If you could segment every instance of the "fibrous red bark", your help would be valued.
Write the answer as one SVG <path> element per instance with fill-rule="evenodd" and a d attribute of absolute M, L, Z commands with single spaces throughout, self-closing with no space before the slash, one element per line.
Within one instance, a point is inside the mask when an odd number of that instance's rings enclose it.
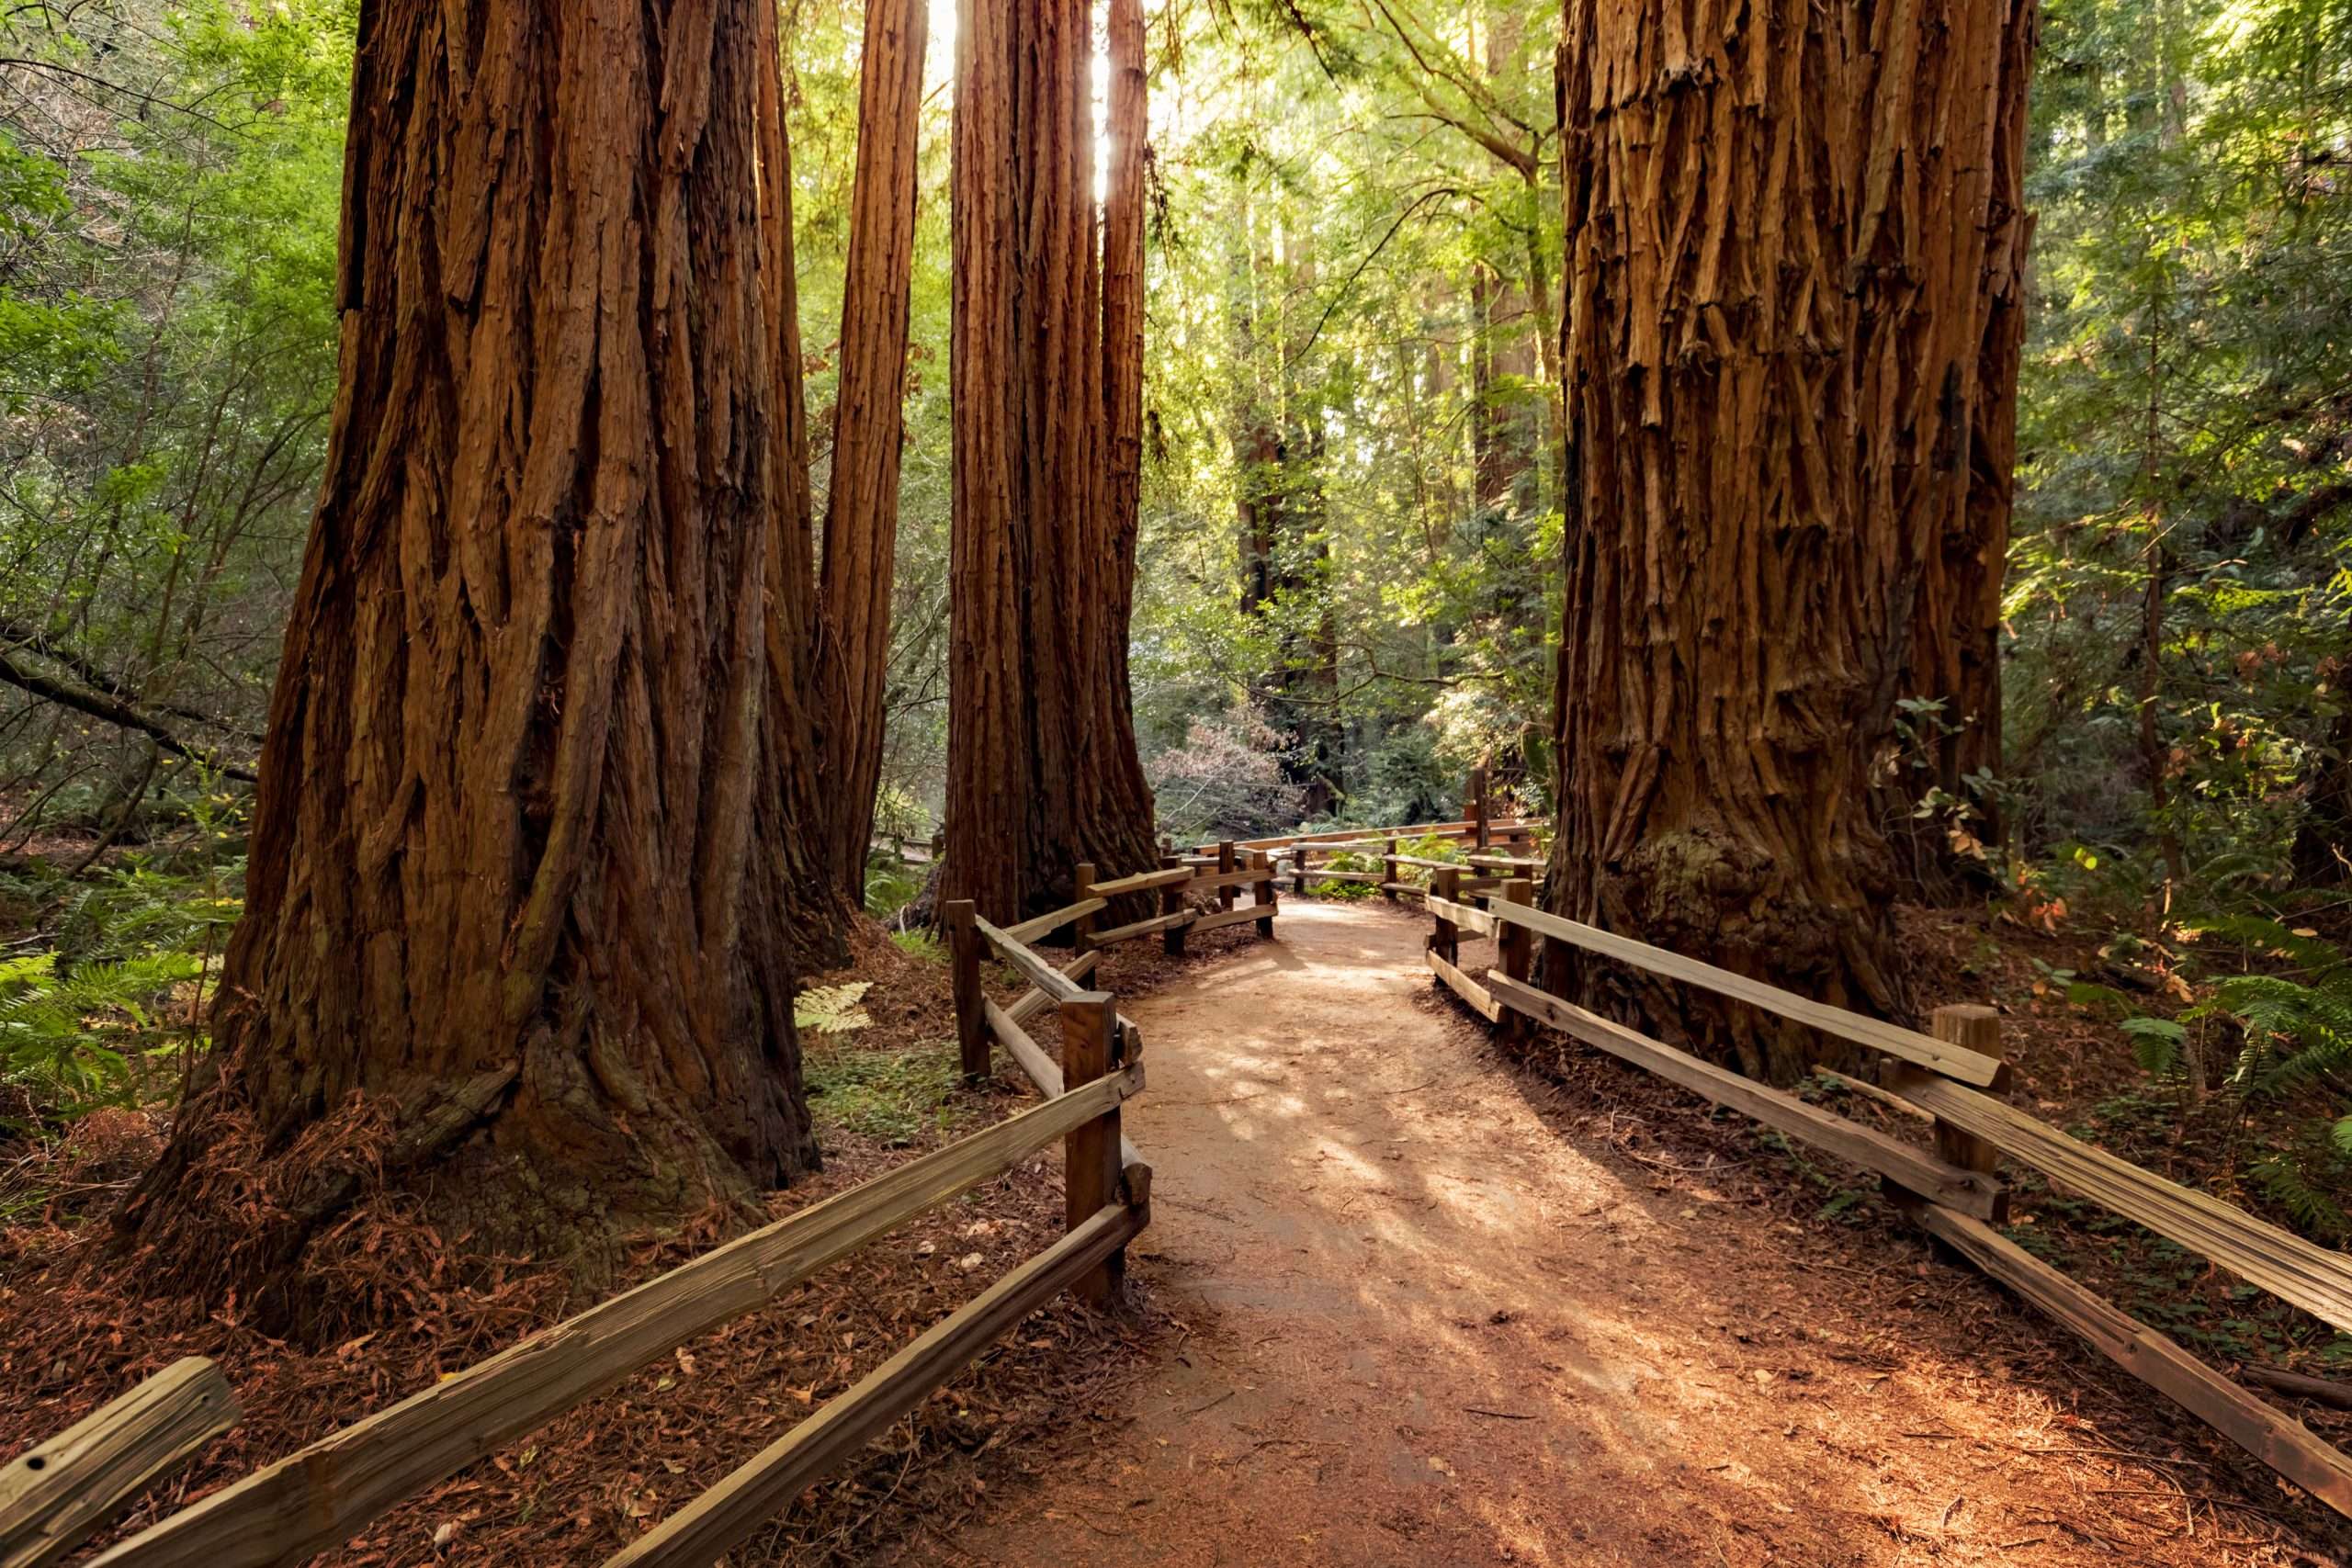
<path fill-rule="evenodd" d="M 1150 797 L 1136 752 L 1125 671 L 1136 483 L 1109 471 L 1139 461 L 1139 415 L 1125 406 L 1139 396 L 1141 191 L 1140 14 L 1113 17 L 1113 189 L 1108 227 L 1121 250 L 1108 261 L 1115 298 L 1107 301 L 1093 195 L 1090 8 L 1084 0 L 966 0 L 959 20 L 953 187 L 956 288 L 952 356 L 955 415 L 950 748 L 944 896 L 975 900 L 983 915 L 998 919 L 1066 901 L 1079 862 L 1121 872 L 1155 864 Z"/>
<path fill-rule="evenodd" d="M 1928 552 L 1968 505 L 1972 404 L 1953 389 L 1974 382 L 1985 346 L 1984 261 L 2007 10 L 1946 0 L 1846 5 L 1567 1 L 1563 84 L 1569 288 L 1566 351 L 1571 446 L 1580 493 L 1572 506 L 1560 682 L 1561 821 L 1546 897 L 1565 913 L 1850 1007 L 1900 1016 L 1910 1008 L 1905 967 L 1891 922 L 1893 861 L 1872 820 L 1869 764 L 1891 735 Z M 1820 1046 L 1808 1033 L 1563 952 L 1555 982 L 1614 1011 L 1784 1077 L 1805 1071 Z"/>
<path fill-rule="evenodd" d="M 209 1082 L 185 1109 L 168 1154 L 126 1204 L 125 1224 L 153 1238 L 214 1130 L 234 1119 L 277 1151 L 364 1100 L 390 1121 L 392 1176 L 416 1175 L 481 1245 L 559 1258 L 625 1228 L 780 1183 L 815 1163 L 793 1029 L 787 773 L 804 738 L 792 639 L 766 603 L 797 568 L 785 554 L 795 434 L 777 360 L 792 338 L 775 9 L 762 0 L 556 0 L 538 7 L 383 0 L 360 14 L 338 291 L 344 346 L 330 456 L 272 705 L 253 834 L 246 911 L 226 953 Z M 351 1184 L 331 1177 L 279 1216 L 273 1262 L 288 1262 Z"/>
<path fill-rule="evenodd" d="M 2028 95 L 2038 17 L 2035 0 L 2007 0 L 1965 13 L 1971 27 L 1950 46 L 1969 70 L 1951 88 L 1955 116 L 1947 140 L 1956 171 L 1951 200 L 1960 218 L 1949 233 L 1951 275 L 1956 286 L 1975 279 L 1977 340 L 1971 356 L 1962 317 L 1947 348 L 1939 461 L 1954 480 L 1939 491 L 1928 533 L 1903 692 L 1941 704 L 1932 783 L 1957 797 L 1970 775 L 1998 773 L 2001 765 L 2000 611 L 2014 499 L 2018 385 L 2024 339 L 2026 257 L 2034 220 L 2025 206 L 2024 170 Z M 1988 800 L 1980 830 L 1988 838 L 1994 829 Z"/>
<path fill-rule="evenodd" d="M 867 7 L 862 60 L 858 151 L 853 187 L 831 468 L 812 663 L 818 680 L 817 736 L 823 777 L 820 841 L 825 877 L 848 906 L 861 905 L 884 747 L 915 208 L 917 163 L 928 17 L 927 0 L 872 0 Z"/>

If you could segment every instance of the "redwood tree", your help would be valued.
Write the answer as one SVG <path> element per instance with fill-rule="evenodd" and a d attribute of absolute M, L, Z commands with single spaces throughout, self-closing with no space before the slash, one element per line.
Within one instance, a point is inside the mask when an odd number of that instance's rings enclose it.
<path fill-rule="evenodd" d="M 771 621 L 794 439 L 777 359 L 791 339 L 775 8 L 764 0 L 548 0 L 532 6 L 379 0 L 360 15 L 338 289 L 344 344 L 330 453 L 266 730 L 245 913 L 226 953 L 212 1064 L 164 1160 L 130 1199 L 123 1219 L 152 1236 L 170 1230 L 209 1147 L 253 1137 L 266 1158 L 323 1123 L 367 1119 L 382 1133 L 350 1160 L 304 1156 L 270 1193 L 262 1265 L 283 1264 L 377 1159 L 487 1245 L 563 1257 L 624 1227 L 781 1182 L 814 1163 L 790 1010 L 786 780 L 804 737 L 789 637 Z"/>
<path fill-rule="evenodd" d="M 1985 342 L 1983 278 L 1994 134 L 2003 98 L 2004 9 L 1955 0 L 1838 6 L 1566 2 L 1563 136 L 1568 239 L 1567 390 L 1576 470 L 1559 676 L 1561 800 L 1547 897 L 1564 913 L 1850 1007 L 1898 1016 L 1910 1010 L 1905 967 L 1891 918 L 1893 861 L 1872 818 L 1870 765 L 1891 735 L 1928 554 L 1968 500 L 1972 382 Z M 1803 1072 L 1819 1049 L 1809 1032 L 1560 951 L 1556 984 L 1607 1009 L 1783 1077 Z"/>
<path fill-rule="evenodd" d="M 1122 873 L 1154 864 L 1151 805 L 1136 749 L 1125 659 L 1133 577 L 1140 383 L 1142 28 L 1136 0 L 1114 0 L 1109 196 L 1102 223 L 1095 210 L 1089 0 L 965 0 L 958 26 L 954 149 L 954 484 L 950 741 L 944 890 L 1000 919 L 1066 901 L 1078 862 Z"/>
<path fill-rule="evenodd" d="M 883 753 L 913 243 L 918 149 L 928 16 L 927 0 L 870 0 L 865 13 L 857 146 L 841 334 L 842 353 L 813 659 L 818 683 L 817 722 L 823 778 L 820 840 L 826 879 L 847 906 L 861 904 Z"/>
<path fill-rule="evenodd" d="M 1946 143 L 1963 152 L 1951 159 L 1954 208 L 1976 216 L 1944 235 L 1955 283 L 1975 280 L 1975 353 L 1959 332 L 1950 339 L 1935 460 L 1942 483 L 1928 518 L 1903 693 L 1940 705 L 1925 779 L 1897 779 L 1895 809 L 1908 809 L 1928 784 L 1957 798 L 1966 798 L 1970 775 L 1998 773 L 2001 765 L 2000 619 L 2014 494 L 2018 384 L 2024 337 L 2025 265 L 2033 222 L 2023 194 L 2028 93 L 2038 17 L 2035 0 L 2010 0 L 1962 14 L 1968 27 L 1951 45 L 1968 73 L 1951 86 L 1959 114 Z M 1949 866 L 1984 863 L 1939 836 L 1923 842 L 1911 868 L 1932 885 L 1949 885 Z M 1997 826 L 1989 800 L 1979 800 L 1975 833 L 1988 838 Z"/>

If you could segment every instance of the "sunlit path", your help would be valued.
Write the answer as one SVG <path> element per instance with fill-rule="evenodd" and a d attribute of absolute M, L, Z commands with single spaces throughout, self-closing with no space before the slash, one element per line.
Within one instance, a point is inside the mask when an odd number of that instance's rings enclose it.
<path fill-rule="evenodd" d="M 1950 1364 L 1812 1311 L 1830 1284 L 1791 1269 L 1769 1217 L 1632 1181 L 1560 1136 L 1474 1032 L 1412 995 L 1428 988 L 1420 920 L 1383 908 L 1286 900 L 1278 943 L 1259 945 L 1135 1007 L 1150 1040 L 1153 1090 L 1131 1109 L 1128 1127 L 1162 1175 L 1137 1273 L 1189 1330 L 1162 1355 L 1126 1424 L 1037 1461 L 1040 1483 L 1001 1498 L 996 1514 L 950 1542 L 918 1540 L 901 1562 L 1035 1563 L 1877 1562 L 1917 1561 L 1917 1540 L 1938 1539 L 1943 1561 L 2070 1562 L 2093 1549 L 2061 1533 L 2004 1555 L 1952 1501 L 2001 1487 L 2000 1467 L 2048 1421 L 2048 1404 L 2029 1390 L 1967 1386 Z"/>

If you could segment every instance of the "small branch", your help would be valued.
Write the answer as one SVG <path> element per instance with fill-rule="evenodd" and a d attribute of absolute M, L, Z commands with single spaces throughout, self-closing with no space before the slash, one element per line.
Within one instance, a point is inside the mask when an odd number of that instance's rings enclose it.
<path fill-rule="evenodd" d="M 211 751 L 192 746 L 159 720 L 119 700 L 96 692 L 86 691 L 28 669 L 0 651 L 0 680 L 29 694 L 115 726 L 147 735 L 164 750 L 215 769 L 229 778 L 257 784 L 257 775 L 250 767 L 218 761 Z"/>

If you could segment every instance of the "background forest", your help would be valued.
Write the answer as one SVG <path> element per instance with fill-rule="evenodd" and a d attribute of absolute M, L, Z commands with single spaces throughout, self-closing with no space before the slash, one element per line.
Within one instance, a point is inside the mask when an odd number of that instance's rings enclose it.
<path fill-rule="evenodd" d="M 2034 233 L 1999 715 L 1912 705 L 1883 770 L 1886 829 L 1939 871 L 1919 896 L 2076 944 L 2037 960 L 2055 995 L 2133 1043 L 2152 1083 L 2291 1100 L 2290 1148 L 2268 1157 L 2278 1200 L 2312 1228 L 2341 1230 L 2352 978 L 2341 956 L 2351 814 L 2352 412 L 2352 10 L 2340 0 L 2048 0 L 2034 79 L 2028 187 Z M 1467 769 L 1489 765 L 1532 814 L 1546 812 L 1564 523 L 1555 467 L 1561 239 L 1550 0 L 1168 0 L 1148 12 L 1152 92 L 1144 489 L 1132 665 L 1137 725 L 1163 831 L 1181 839 L 1430 818 L 1455 810 Z M 240 4 L 18 4 L 0 16 L 0 1055 L 17 1125 L 154 1091 L 195 1039 L 208 966 L 238 908 L 247 786 L 324 451 L 338 331 L 330 307 L 354 14 L 333 0 Z M 949 507 L 947 108 L 955 6 L 934 4 L 917 224 L 880 836 L 900 844 L 933 834 L 945 775 Z M 784 0 L 799 274 L 820 516 L 857 121 L 860 8 L 836 0 Z M 1932 760 L 1944 735 L 1998 725 L 2002 767 L 1940 783 Z M 869 886 L 878 913 L 910 897 L 917 878 L 886 850 Z"/>

